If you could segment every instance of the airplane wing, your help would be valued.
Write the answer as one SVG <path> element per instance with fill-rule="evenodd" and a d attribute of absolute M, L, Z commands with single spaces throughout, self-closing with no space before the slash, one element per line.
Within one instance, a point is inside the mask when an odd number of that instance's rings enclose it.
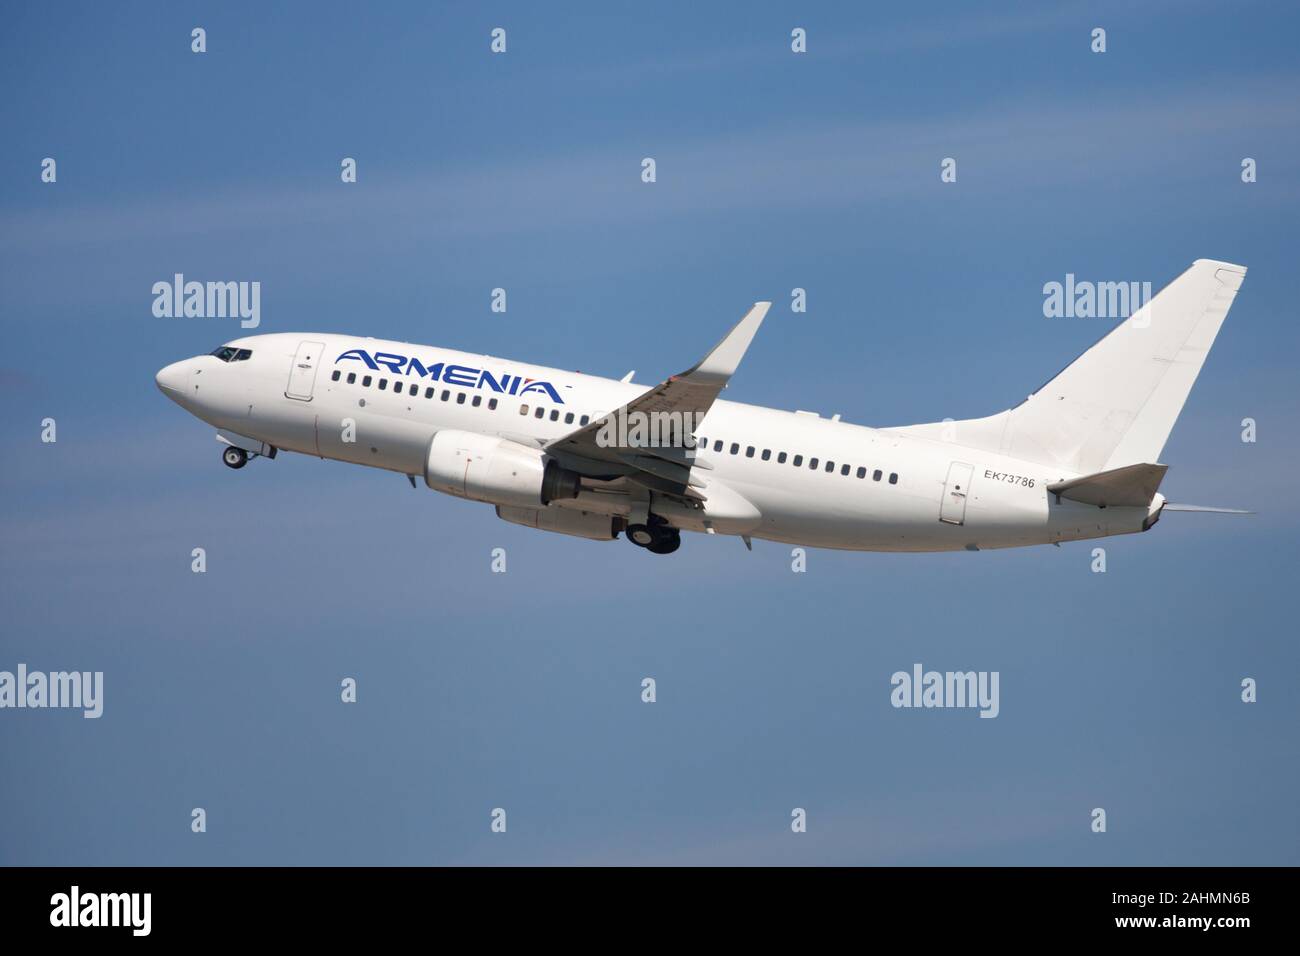
<path fill-rule="evenodd" d="M 692 490 L 691 467 L 710 469 L 708 464 L 693 455 L 693 432 L 736 370 L 772 303 L 758 302 L 697 365 L 662 382 L 613 412 L 547 444 L 544 449 L 568 468 L 593 477 L 625 477 L 652 489 L 695 497 L 703 497 Z M 646 441 L 657 430 L 660 442 L 652 445 Z"/>

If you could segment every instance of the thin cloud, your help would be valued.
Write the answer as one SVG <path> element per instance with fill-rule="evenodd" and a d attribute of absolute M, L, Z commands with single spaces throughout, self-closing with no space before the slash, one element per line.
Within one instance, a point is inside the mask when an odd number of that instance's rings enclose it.
<path fill-rule="evenodd" d="M 610 220 L 645 222 L 710 212 L 851 204 L 912 198 L 933 192 L 941 157 L 956 156 L 963 187 L 979 196 L 1006 196 L 1114 178 L 1130 188 L 1143 181 L 1199 175 L 1196 165 L 1171 159 L 1170 151 L 1213 150 L 1225 142 L 1270 143 L 1275 156 L 1295 155 L 1294 102 L 1286 84 L 1258 81 L 1215 92 L 1198 91 L 1141 99 L 990 103 L 983 110 L 934 120 L 828 123 L 815 128 L 786 125 L 656 146 L 659 182 L 650 187 L 639 182 L 639 161 L 645 147 L 604 145 L 572 154 L 484 164 L 471 169 L 430 168 L 361 186 L 341 199 L 338 186 L 233 188 L 205 197 L 170 194 L 62 211 L 23 211 L 0 218 L 0 248 L 19 257 L 53 247 L 297 230 L 306 233 L 333 226 L 359 228 L 367 224 L 428 239 L 540 234 Z"/>

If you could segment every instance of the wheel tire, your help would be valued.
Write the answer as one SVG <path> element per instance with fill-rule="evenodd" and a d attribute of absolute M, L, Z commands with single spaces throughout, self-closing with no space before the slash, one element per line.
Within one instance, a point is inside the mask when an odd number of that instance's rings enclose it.
<path fill-rule="evenodd" d="M 248 460 L 248 453 L 243 449 L 230 446 L 223 451 L 222 456 L 223 463 L 229 467 L 234 469 L 238 469 L 244 467 Z"/>
<path fill-rule="evenodd" d="M 654 530 L 645 524 L 630 524 L 625 531 L 625 538 L 638 547 L 646 548 L 651 546 L 656 542 L 657 538 Z"/>
<path fill-rule="evenodd" d="M 650 552 L 656 554 L 671 554 L 680 548 L 681 541 L 680 532 L 676 529 L 664 529 L 660 539 L 647 547 Z"/>

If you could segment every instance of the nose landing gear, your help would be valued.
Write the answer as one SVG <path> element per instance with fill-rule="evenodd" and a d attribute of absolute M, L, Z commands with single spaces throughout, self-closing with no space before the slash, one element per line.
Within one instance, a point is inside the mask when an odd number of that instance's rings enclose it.
<path fill-rule="evenodd" d="M 681 541 L 679 530 L 670 526 L 660 517 L 651 514 L 646 524 L 629 524 L 625 531 L 625 535 L 628 541 L 655 554 L 669 554 L 675 552 L 680 546 Z"/>
<path fill-rule="evenodd" d="M 237 442 L 218 431 L 217 439 L 225 445 L 222 451 L 222 460 L 225 465 L 233 469 L 243 468 L 250 460 L 261 457 L 272 459 L 276 458 L 278 450 L 274 445 L 264 442 L 253 444 L 246 438 L 240 438 Z"/>

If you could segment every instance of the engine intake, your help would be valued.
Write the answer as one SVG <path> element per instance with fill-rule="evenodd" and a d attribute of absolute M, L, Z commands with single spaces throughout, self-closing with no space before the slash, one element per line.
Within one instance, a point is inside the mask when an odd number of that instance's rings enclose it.
<path fill-rule="evenodd" d="M 557 499 L 574 498 L 579 494 L 581 477 L 575 472 L 562 468 L 542 451 L 512 441 L 478 433 L 455 430 L 445 430 L 435 433 L 426 455 L 425 480 L 428 487 L 460 497 L 502 505 L 525 508 L 544 506 Z"/>

